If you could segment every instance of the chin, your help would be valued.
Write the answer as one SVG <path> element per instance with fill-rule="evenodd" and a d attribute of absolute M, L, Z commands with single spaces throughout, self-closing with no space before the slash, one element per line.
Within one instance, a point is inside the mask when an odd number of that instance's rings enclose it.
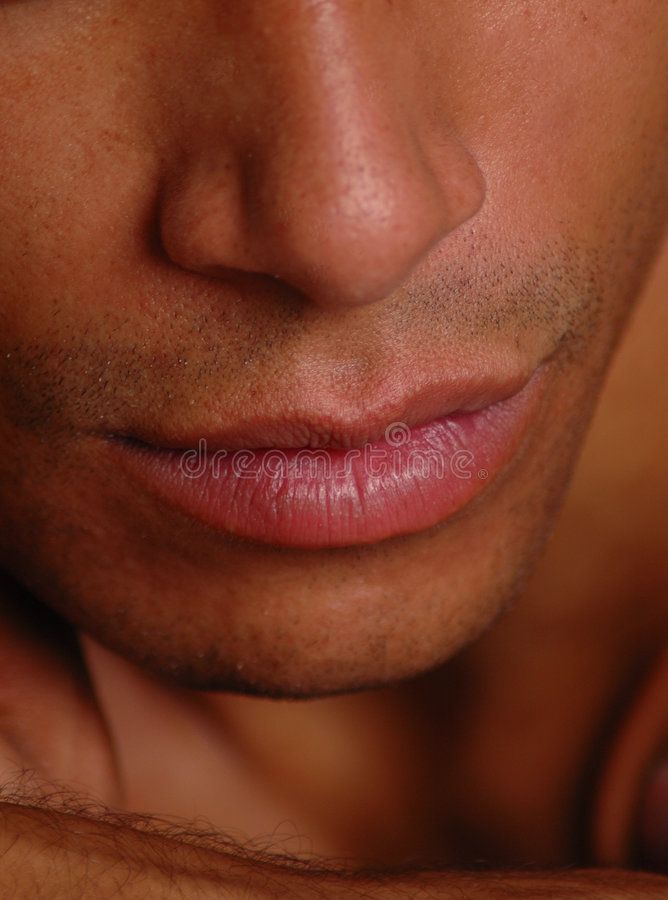
<path fill-rule="evenodd" d="M 281 698 L 309 698 L 370 689 L 409 679 L 440 666 L 489 627 L 516 597 L 547 532 L 537 525 L 555 498 L 527 487 L 522 498 L 514 490 L 500 490 L 489 508 L 485 504 L 427 532 L 360 548 L 341 548 L 329 552 L 283 551 L 240 545 L 222 555 L 218 545 L 217 566 L 199 540 L 197 564 L 173 563 L 167 578 L 167 560 L 134 569 L 135 582 L 130 583 L 130 571 L 116 570 L 115 577 L 96 588 L 96 602 L 92 604 L 93 586 L 82 577 L 75 597 L 71 586 L 66 593 L 64 614 L 105 646 L 163 680 L 187 688 Z M 517 503 L 523 507 L 524 516 L 517 517 Z"/>

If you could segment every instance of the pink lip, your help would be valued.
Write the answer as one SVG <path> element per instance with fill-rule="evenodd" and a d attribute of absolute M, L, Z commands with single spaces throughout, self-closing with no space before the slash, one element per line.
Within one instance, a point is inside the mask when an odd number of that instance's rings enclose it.
<path fill-rule="evenodd" d="M 261 422 L 242 430 L 239 426 L 211 437 L 190 435 L 158 445 L 143 439 L 109 442 L 126 468 L 151 494 L 221 532 L 272 545 L 299 548 L 322 548 L 371 543 L 399 535 L 422 531 L 453 516 L 493 481 L 516 453 L 540 394 L 541 368 L 532 377 L 509 396 L 507 388 L 497 390 L 502 399 L 485 404 L 484 394 L 461 401 L 460 409 L 422 424 L 410 425 L 416 414 L 387 421 L 381 432 L 376 423 L 355 429 L 327 428 L 318 439 L 293 422 L 272 423 Z M 364 433 L 374 438 L 362 443 L 358 435 Z"/>

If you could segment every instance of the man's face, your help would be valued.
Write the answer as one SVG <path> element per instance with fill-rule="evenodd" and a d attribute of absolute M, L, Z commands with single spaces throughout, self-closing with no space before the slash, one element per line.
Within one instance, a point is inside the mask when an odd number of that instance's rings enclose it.
<path fill-rule="evenodd" d="M 524 0 L 366 0 L 43 0 L 0 5 L 0 363 L 1 564 L 39 596 L 120 653 L 190 685 L 300 694 L 354 688 L 408 676 L 443 661 L 494 619 L 511 597 L 542 541 L 561 494 L 612 347 L 665 225 L 668 130 L 668 6 L 663 0 L 559 2 Z M 200 436 L 219 434 L 218 447 L 358 447 L 387 420 L 418 426 L 463 406 L 484 407 L 528 383 L 523 412 L 493 412 L 510 430 L 490 452 L 481 429 L 458 483 L 448 474 L 453 500 L 426 501 L 415 516 L 379 488 L 367 517 L 325 484 L 304 498 L 256 498 L 249 487 L 212 486 L 217 502 L 192 501 L 188 486 L 173 492 L 163 469 Z"/>

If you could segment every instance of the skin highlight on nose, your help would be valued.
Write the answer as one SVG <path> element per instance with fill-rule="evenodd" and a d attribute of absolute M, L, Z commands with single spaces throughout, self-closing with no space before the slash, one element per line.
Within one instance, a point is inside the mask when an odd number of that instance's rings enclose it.
<path fill-rule="evenodd" d="M 256 51 L 270 60 L 256 81 L 255 105 L 236 115 L 234 127 L 237 153 L 234 159 L 215 133 L 189 143 L 187 159 L 163 187 L 160 232 L 167 254 L 180 266 L 216 277 L 239 271 L 277 278 L 309 301 L 331 308 L 376 302 L 394 293 L 433 246 L 476 213 L 485 198 L 483 177 L 470 153 L 454 135 L 444 136 L 436 158 L 422 147 L 414 104 L 394 71 L 388 79 L 374 37 L 363 32 L 349 9 L 344 13 L 336 4 L 322 4 L 299 13 L 275 30 L 259 29 Z M 299 33 L 300 64 L 297 68 L 283 52 L 287 30 Z M 211 115 L 218 103 L 224 116 L 224 94 L 209 97 Z"/>

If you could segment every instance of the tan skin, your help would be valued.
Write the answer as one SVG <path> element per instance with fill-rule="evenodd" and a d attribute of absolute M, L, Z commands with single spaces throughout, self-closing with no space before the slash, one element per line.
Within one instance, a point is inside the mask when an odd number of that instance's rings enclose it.
<path fill-rule="evenodd" d="M 553 521 L 616 341 L 665 233 L 668 130 L 668 8 L 659 0 L 630 4 L 592 0 L 588 4 L 316 2 L 288 0 L 107 3 L 11 3 L 2 9 L 0 84 L 0 249 L 3 280 L 0 399 L 0 562 L 7 573 L 1 698 L 7 778 L 20 765 L 120 809 L 209 818 L 220 830 L 264 836 L 286 819 L 316 853 L 386 866 L 405 860 L 553 866 L 605 862 L 584 849 L 577 822 L 603 726 L 667 635 L 660 584 L 638 614 L 632 565 L 623 571 L 614 597 L 596 590 L 608 568 L 591 561 L 569 585 L 568 604 L 554 585 L 588 523 L 579 514 L 578 489 L 545 562 L 512 613 L 465 650 L 511 604 Z M 527 372 L 549 358 L 546 392 L 515 463 L 461 517 L 423 533 L 340 551 L 278 551 L 213 532 L 158 504 L 109 465 L 103 435 L 135 428 L 187 427 L 293 396 L 305 382 L 321 424 L 359 417 L 391 383 L 409 391 L 415 362 L 477 367 L 494 351 Z M 37 842 L 52 828 L 80 860 L 100 852 L 63 811 L 24 818 L 8 803 L 4 835 Z M 591 888 L 606 898 L 621 884 L 649 897 L 649 875 L 619 872 L 601 877 L 582 871 L 528 883 Z M 161 890 L 162 864 L 127 823 L 128 845 Z M 645 511 L 644 495 L 630 490 L 622 509 L 638 504 L 635 550 L 660 527 Z M 376 691 L 287 705 L 240 695 L 313 696 L 385 685 Z M 456 872 L 429 880 L 434 897 L 474 887 Z M 56 879 L 72 869 L 32 852 L 29 866 Z M 207 864 L 216 871 L 206 890 L 230 877 L 230 848 Z M 182 873 L 184 891 L 203 873 L 189 856 Z M 284 875 L 287 895 L 306 890 L 300 876 Z M 598 530 L 601 560 L 618 537 Z M 498 896 L 483 879 L 472 896 Z M 238 877 L 254 885 L 260 862 Z M 56 631 L 47 606 L 69 623 Z"/>

